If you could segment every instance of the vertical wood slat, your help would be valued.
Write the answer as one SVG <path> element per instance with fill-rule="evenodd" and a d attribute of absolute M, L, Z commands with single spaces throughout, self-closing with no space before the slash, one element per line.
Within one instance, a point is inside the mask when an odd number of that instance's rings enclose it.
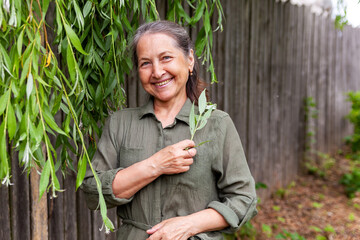
<path fill-rule="evenodd" d="M 31 220 L 31 239 L 48 239 L 48 224 L 47 203 L 47 197 L 46 192 L 39 200 L 39 188 L 40 176 L 37 172 L 37 169 L 33 168 L 30 173 L 30 187 L 31 213 L 30 212 Z"/>
<path fill-rule="evenodd" d="M 67 239 L 76 239 L 77 237 L 77 220 L 76 216 L 77 212 L 76 205 L 76 196 L 75 192 L 76 180 L 76 176 L 74 173 L 70 172 L 66 177 L 64 180 L 64 189 L 67 189 L 62 193 L 64 196 L 64 203 L 63 207 L 64 215 L 64 238 Z M 72 155 L 72 159 L 76 159 L 76 157 Z"/>
<path fill-rule="evenodd" d="M 17 240 L 31 240 L 30 221 L 30 205 L 29 182 L 26 171 L 18 167 L 18 155 L 13 153 L 12 160 L 12 181 L 15 184 L 10 187 L 11 197 L 10 207 L 11 209 L 11 219 L 12 239 Z M 17 231 L 17 229 L 21 229 L 21 231 Z M 0 239 L 6 239 L 1 237 L 0 237 Z"/>
<path fill-rule="evenodd" d="M 49 235 L 49 239 L 54 240 L 60 240 L 64 239 L 64 213 L 63 209 L 64 205 L 64 196 L 62 193 L 58 193 L 56 198 L 49 198 L 48 196 L 48 203 Z M 61 125 L 62 122 L 64 118 L 65 119 L 63 115 L 62 114 L 58 114 L 55 116 L 55 120 L 58 125 Z M 63 190 L 64 183 L 63 185 L 63 180 L 61 171 L 58 171 L 56 174 L 59 180 L 61 190 L 62 188 Z M 53 145 L 56 143 L 56 137 L 54 136 L 49 136 L 50 140 Z M 60 156 L 61 150 L 59 147 L 56 151 L 58 156 Z"/>
<path fill-rule="evenodd" d="M 10 201 L 9 196 L 9 188 L 5 186 L 1 185 L 0 188 L 0 212 L 1 210 L 0 218 L 0 222 L 1 226 L 0 231 L 0 239 L 11 239 L 10 217 L 10 209 L 9 205 Z"/>
<path fill-rule="evenodd" d="M 258 170 L 258 166 L 256 166 L 256 162 L 258 151 L 254 151 L 256 144 L 256 136 L 255 132 L 256 126 L 255 127 L 256 121 L 256 110 L 254 107 L 256 99 L 256 85 L 255 87 L 256 82 L 255 75 L 256 63 L 257 59 L 256 52 L 257 48 L 256 43 L 257 38 L 256 34 L 256 30 L 254 26 L 256 26 L 258 20 L 255 16 L 257 12 L 258 1 L 250 1 L 250 22 L 249 35 L 250 33 L 249 42 L 249 53 L 248 80 L 248 113 L 247 111 L 248 116 L 248 120 L 247 124 L 248 130 L 248 137 L 253 135 L 253 138 L 247 139 L 248 145 L 248 163 Z M 253 177 L 257 178 L 257 173 L 253 173 L 256 175 Z"/>

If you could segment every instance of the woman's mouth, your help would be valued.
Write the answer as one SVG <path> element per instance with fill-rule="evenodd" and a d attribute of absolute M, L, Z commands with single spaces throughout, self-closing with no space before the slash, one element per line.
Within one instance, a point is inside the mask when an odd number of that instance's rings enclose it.
<path fill-rule="evenodd" d="M 156 83 L 155 84 L 154 82 L 155 86 L 160 87 L 167 85 L 169 82 L 173 80 L 173 78 L 170 79 Z"/>

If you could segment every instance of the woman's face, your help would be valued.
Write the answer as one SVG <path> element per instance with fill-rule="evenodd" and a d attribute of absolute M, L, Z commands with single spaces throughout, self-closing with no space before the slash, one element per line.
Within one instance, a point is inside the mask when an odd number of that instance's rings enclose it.
<path fill-rule="evenodd" d="M 193 71 L 194 60 L 193 51 L 192 49 L 187 57 L 180 48 L 176 45 L 176 41 L 168 35 L 161 33 L 147 33 L 141 37 L 137 45 L 138 69 L 140 79 L 144 90 L 154 97 L 155 101 L 159 101 L 164 103 L 172 101 L 177 101 L 186 100 L 186 84 L 189 75 L 189 71 Z"/>

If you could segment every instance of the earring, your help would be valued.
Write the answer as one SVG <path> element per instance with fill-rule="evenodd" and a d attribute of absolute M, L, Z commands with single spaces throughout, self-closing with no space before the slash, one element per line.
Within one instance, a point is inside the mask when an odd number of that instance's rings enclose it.
<path fill-rule="evenodd" d="M 194 75 L 193 74 L 192 70 L 191 72 L 190 70 L 190 76 Z"/>

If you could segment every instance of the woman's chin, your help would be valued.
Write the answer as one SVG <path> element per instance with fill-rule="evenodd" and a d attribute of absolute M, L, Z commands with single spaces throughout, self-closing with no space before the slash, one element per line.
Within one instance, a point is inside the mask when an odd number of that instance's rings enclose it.
<path fill-rule="evenodd" d="M 163 102 L 163 103 L 167 102 L 171 102 L 175 100 L 176 101 L 186 100 L 186 94 L 182 94 L 180 95 L 170 92 L 164 92 L 160 94 L 157 94 L 153 95 L 155 101 Z"/>

